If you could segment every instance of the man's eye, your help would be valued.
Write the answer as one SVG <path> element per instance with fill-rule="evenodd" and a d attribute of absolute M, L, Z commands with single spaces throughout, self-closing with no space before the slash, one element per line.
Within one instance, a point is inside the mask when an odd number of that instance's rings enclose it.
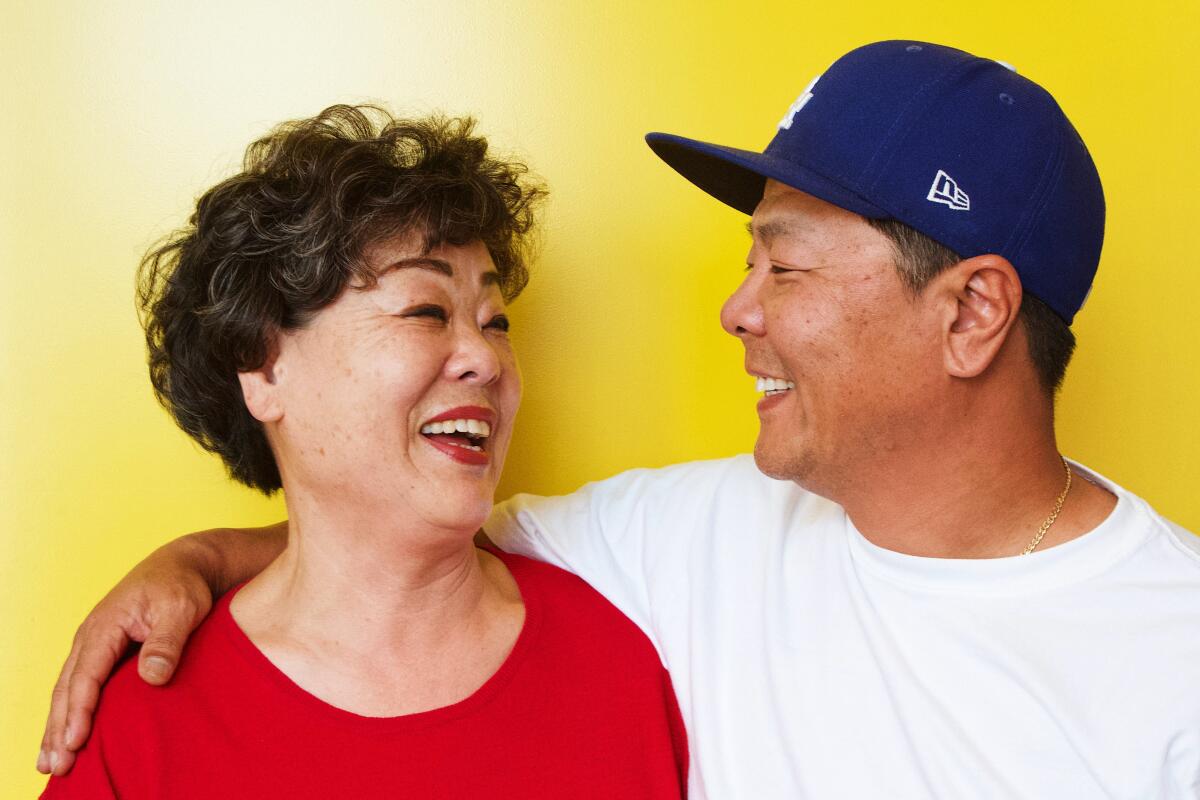
<path fill-rule="evenodd" d="M 509 318 L 505 315 L 497 315 L 490 320 L 484 327 L 504 332 L 508 332 L 510 329 L 510 323 Z"/>
<path fill-rule="evenodd" d="M 408 309 L 402 313 L 404 317 L 422 317 L 434 319 L 444 323 L 448 320 L 448 315 L 445 309 L 439 306 L 433 305 L 423 305 Z"/>
<path fill-rule="evenodd" d="M 771 274 L 802 273 L 808 272 L 810 270 L 793 268 L 786 268 L 774 265 L 770 267 Z"/>

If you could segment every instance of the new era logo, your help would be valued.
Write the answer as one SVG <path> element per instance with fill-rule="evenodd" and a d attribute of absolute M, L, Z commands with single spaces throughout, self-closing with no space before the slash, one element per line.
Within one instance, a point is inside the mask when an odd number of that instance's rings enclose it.
<path fill-rule="evenodd" d="M 927 196 L 927 200 L 945 205 L 954 210 L 970 211 L 970 197 L 960 189 L 956 181 L 944 171 L 939 169 Z"/>

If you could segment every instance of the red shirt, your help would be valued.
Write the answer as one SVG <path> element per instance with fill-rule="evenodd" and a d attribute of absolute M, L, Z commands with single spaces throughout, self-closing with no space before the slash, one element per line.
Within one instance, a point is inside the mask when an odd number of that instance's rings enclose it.
<path fill-rule="evenodd" d="M 198 629 L 173 681 L 164 688 L 149 687 L 138 678 L 133 659 L 121 666 L 104 690 L 91 736 L 68 777 L 51 779 L 42 798 L 289 798 L 676 798 L 685 795 L 687 762 L 685 733 L 669 679 L 653 647 L 639 629 L 583 581 L 558 568 L 514 555 L 498 554 L 515 578 L 525 604 L 526 620 L 510 655 L 495 674 L 469 698 L 447 707 L 399 717 L 369 718 L 336 708 L 299 688 L 254 646 L 231 617 L 228 593 Z"/>

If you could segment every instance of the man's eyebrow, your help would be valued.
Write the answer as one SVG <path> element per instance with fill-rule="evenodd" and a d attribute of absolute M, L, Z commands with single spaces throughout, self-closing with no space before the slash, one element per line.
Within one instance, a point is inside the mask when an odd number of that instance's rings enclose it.
<path fill-rule="evenodd" d="M 747 223 L 746 229 L 752 238 L 756 237 L 764 243 L 768 245 L 777 237 L 794 234 L 799 227 L 790 220 L 784 219 L 774 219 L 756 226 L 752 221 Z"/>

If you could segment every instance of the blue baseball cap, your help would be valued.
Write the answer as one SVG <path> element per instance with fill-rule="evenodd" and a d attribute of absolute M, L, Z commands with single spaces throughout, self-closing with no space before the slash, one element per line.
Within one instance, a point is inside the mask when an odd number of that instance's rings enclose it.
<path fill-rule="evenodd" d="M 1101 253 L 1106 205 L 1098 173 L 1083 141 L 1051 95 L 1006 64 L 947 47 L 917 41 L 888 41 L 865 45 L 846 54 L 811 82 L 786 112 L 773 139 L 761 153 L 655 132 L 645 138 L 654 152 L 687 179 L 722 202 L 748 214 L 758 205 L 768 177 L 870 219 L 895 218 L 966 257 L 992 253 L 1006 257 L 1018 271 L 1025 290 L 1038 297 L 1070 324 L 1090 290 Z"/>

